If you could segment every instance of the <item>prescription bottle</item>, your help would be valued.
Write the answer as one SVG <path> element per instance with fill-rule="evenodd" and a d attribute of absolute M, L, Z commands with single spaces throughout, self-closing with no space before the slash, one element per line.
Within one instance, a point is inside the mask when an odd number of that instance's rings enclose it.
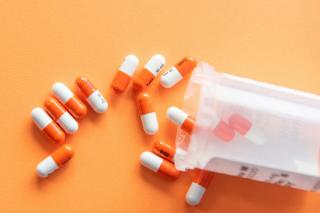
<path fill-rule="evenodd" d="M 199 63 L 195 69 L 189 81 L 184 97 L 183 110 L 195 118 L 196 126 L 191 135 L 178 128 L 176 139 L 176 145 L 177 151 L 174 158 L 177 169 L 183 171 L 194 169 L 201 169 L 290 187 L 311 191 L 320 191 L 319 157 L 320 139 L 320 96 L 313 94 L 274 85 L 215 71 L 214 67 L 206 63 Z M 234 133 L 231 140 L 225 141 L 214 132 L 219 122 L 227 124 Z"/>

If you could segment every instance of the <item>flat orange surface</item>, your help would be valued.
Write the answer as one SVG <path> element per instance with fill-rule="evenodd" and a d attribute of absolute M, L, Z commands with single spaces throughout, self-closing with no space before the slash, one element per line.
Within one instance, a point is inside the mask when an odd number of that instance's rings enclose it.
<path fill-rule="evenodd" d="M 144 0 L 128 1 L 80 0 L 74 1 L 50 0 L 46 1 L 34 0 L 24 1 L 10 0 L 0 0 L 0 66 L 1 112 L 0 185 L 0 212 L 155 212 L 280 212 L 284 213 L 307 212 L 320 212 L 320 195 L 218 174 L 199 207 L 189 207 L 183 201 L 191 180 L 190 175 L 183 175 L 175 181 L 157 175 L 141 167 L 139 163 L 140 153 L 151 148 L 152 141 L 158 137 L 173 144 L 175 137 L 175 127 L 166 120 L 165 111 L 169 105 L 181 105 L 187 80 L 169 90 L 162 89 L 156 80 L 149 89 L 155 100 L 161 129 L 156 137 L 146 136 L 141 129 L 131 89 L 121 96 L 113 95 L 109 88 L 112 78 L 125 55 L 133 53 L 138 55 L 142 66 L 154 53 L 161 53 L 167 57 L 166 69 L 185 55 L 192 55 L 215 66 L 219 70 L 233 74 L 316 93 L 320 93 L 320 17 L 319 12 L 320 0 L 282 0 L 258 1 L 254 0 L 228 1 L 205 0 L 197 1 Z M 98 116 L 91 112 L 80 124 L 80 131 L 66 140 L 75 147 L 76 155 L 66 166 L 46 179 L 39 180 L 34 172 L 37 163 L 58 147 L 49 142 L 31 122 L 30 112 L 33 107 L 40 106 L 50 94 L 50 88 L 55 81 L 61 81 L 72 87 L 75 79 L 80 75 L 87 76 L 108 98 L 111 106 L 106 114 Z"/>

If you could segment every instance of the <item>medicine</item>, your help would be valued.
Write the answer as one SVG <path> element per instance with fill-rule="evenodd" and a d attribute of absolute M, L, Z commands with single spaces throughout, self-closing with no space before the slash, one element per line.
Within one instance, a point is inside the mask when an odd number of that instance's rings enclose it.
<path fill-rule="evenodd" d="M 163 142 L 164 141 L 156 140 L 153 145 L 153 149 L 152 151 L 159 156 L 169 161 L 173 162 L 174 156 L 176 151 L 174 147 L 170 146 L 170 145 Z"/>
<path fill-rule="evenodd" d="M 145 167 L 153 171 L 154 172 L 164 174 L 168 176 L 176 178 L 179 174 L 179 172 L 171 162 L 165 160 L 154 154 L 150 152 L 146 151 L 147 152 L 143 152 L 140 157 L 141 164 Z"/>
<path fill-rule="evenodd" d="M 214 174 L 214 173 L 203 170 L 198 170 L 197 168 L 196 174 L 192 182 L 186 195 L 186 202 L 190 205 L 194 206 L 199 204 L 206 190 L 209 186 L 213 178 Z"/>
<path fill-rule="evenodd" d="M 156 114 L 150 95 L 148 93 L 142 92 L 144 93 L 140 93 L 137 97 L 137 104 L 139 113 L 143 128 L 145 133 L 149 135 L 153 135 L 157 133 L 159 129 L 158 120 Z"/>
<path fill-rule="evenodd" d="M 263 135 L 259 129 L 255 128 L 249 120 L 238 114 L 234 114 L 232 115 L 231 115 L 228 122 L 231 128 L 238 133 L 246 138 L 250 141 L 259 145 L 263 144 L 265 143 L 265 139 L 263 139 Z"/>
<path fill-rule="evenodd" d="M 133 55 L 130 55 L 126 56 L 123 62 L 120 67 L 116 73 L 116 74 L 111 85 L 114 91 L 118 92 L 122 92 L 125 91 L 133 76 L 133 75 L 139 64 L 139 60 L 138 60 L 137 56 Z"/>
<path fill-rule="evenodd" d="M 228 142 L 235 138 L 235 133 L 231 127 L 224 121 L 216 117 L 212 119 L 214 123 L 212 126 L 214 126 L 213 132 L 217 137 L 225 142 Z"/>
<path fill-rule="evenodd" d="M 171 106 L 173 107 L 169 107 L 167 111 L 167 115 L 168 119 L 178 126 L 180 126 L 182 130 L 183 130 L 189 134 L 191 134 L 195 126 L 195 122 L 193 118 L 191 118 L 188 114 L 177 107 Z M 220 139 L 226 142 L 230 141 L 235 137 L 235 133 L 227 123 L 217 117 L 213 117 L 212 120 L 213 132 L 215 136 L 216 136 Z"/>
<path fill-rule="evenodd" d="M 161 75 L 160 80 L 160 84 L 165 88 L 170 88 L 176 84 L 183 79 L 183 77 L 193 70 L 197 64 L 196 60 L 192 57 L 185 57 L 175 65 L 173 66 L 167 71 Z"/>
<path fill-rule="evenodd" d="M 53 85 L 52 90 L 54 95 L 67 109 L 75 118 L 83 118 L 86 114 L 87 112 L 87 108 L 84 103 L 82 103 L 80 99 L 76 96 L 74 94 L 66 85 L 60 82 L 57 82 Z"/>
<path fill-rule="evenodd" d="M 78 129 L 78 124 L 77 122 L 64 107 L 54 98 L 50 98 L 45 101 L 44 105 L 50 115 L 62 128 L 66 133 L 71 134 L 75 133 Z"/>
<path fill-rule="evenodd" d="M 78 77 L 76 80 L 76 85 L 79 89 L 82 94 L 86 97 L 86 100 L 93 110 L 97 113 L 104 113 L 108 108 L 108 103 L 99 90 L 97 90 L 89 80 L 84 77 Z"/>
<path fill-rule="evenodd" d="M 36 169 L 37 173 L 39 177 L 48 177 L 48 175 L 52 173 L 56 170 L 62 166 L 72 158 L 74 154 L 74 152 L 71 146 L 69 145 L 63 145 L 49 156 L 39 163 Z"/>
<path fill-rule="evenodd" d="M 157 75 L 161 69 L 165 64 L 165 59 L 162 55 L 158 54 L 156 55 L 154 55 L 147 63 L 142 70 L 140 70 L 134 78 L 133 81 L 133 88 L 137 90 L 141 90 L 146 88 L 146 87 L 150 85 L 150 84 Z"/>
<path fill-rule="evenodd" d="M 41 108 L 37 107 L 32 110 L 31 114 L 33 122 L 37 125 L 39 129 L 43 132 L 51 139 L 55 142 L 58 143 L 63 143 L 65 140 L 65 135 L 62 129 L 59 127 L 57 123 L 53 121 L 49 115 Z"/>
<path fill-rule="evenodd" d="M 167 111 L 167 115 L 168 119 L 178 126 L 180 126 L 182 130 L 183 130 L 189 134 L 191 134 L 195 125 L 195 123 L 194 119 L 185 112 L 178 108 L 179 107 L 171 106 L 173 107 L 169 107 Z"/>

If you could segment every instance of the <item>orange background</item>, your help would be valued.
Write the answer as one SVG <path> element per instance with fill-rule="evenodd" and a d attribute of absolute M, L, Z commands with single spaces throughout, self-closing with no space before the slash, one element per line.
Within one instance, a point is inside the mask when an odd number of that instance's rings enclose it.
<path fill-rule="evenodd" d="M 111 95 L 110 86 L 113 75 L 125 55 L 132 53 L 139 55 L 142 66 L 154 53 L 161 53 L 167 57 L 166 69 L 185 55 L 191 55 L 215 65 L 216 69 L 234 74 L 320 94 L 320 41 L 320 2 L 316 0 L 280 0 L 258 1 L 254 0 L 228 1 L 203 0 L 199 1 L 141 0 L 130 1 L 80 0 L 74 1 L 50 0 L 46 1 L 34 0 L 24 1 L 10 0 L 0 0 L 0 85 L 2 102 L 0 106 L 1 119 L 0 178 L 0 212 L 174 212 L 320 212 L 320 195 L 223 175 L 217 175 L 201 205 L 195 208 L 186 206 L 184 197 L 191 180 L 190 176 L 183 175 L 175 181 L 157 175 L 139 166 L 139 156 L 142 151 L 150 149 L 153 139 L 158 138 L 174 143 L 175 127 L 165 119 L 165 111 L 169 105 L 181 105 L 187 80 L 169 90 L 161 89 L 157 80 L 151 85 L 150 92 L 155 99 L 161 130 L 156 137 L 145 136 L 141 128 L 131 90 L 120 96 Z M 66 140 L 75 147 L 76 155 L 66 166 L 46 179 L 37 179 L 34 169 L 37 163 L 58 147 L 48 141 L 31 122 L 30 113 L 33 107 L 40 106 L 49 95 L 52 84 L 56 81 L 61 81 L 73 87 L 74 79 L 80 75 L 86 76 L 109 98 L 110 108 L 106 114 L 98 116 L 91 112 L 80 124 L 80 131 Z"/>

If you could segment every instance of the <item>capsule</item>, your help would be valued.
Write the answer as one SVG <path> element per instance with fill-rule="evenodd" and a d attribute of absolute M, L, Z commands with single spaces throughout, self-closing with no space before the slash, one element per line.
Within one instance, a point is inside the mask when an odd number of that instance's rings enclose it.
<path fill-rule="evenodd" d="M 133 76 L 133 75 L 139 64 L 139 60 L 138 60 L 137 56 L 133 55 L 130 55 L 126 56 L 123 62 L 120 67 L 116 73 L 116 74 L 111 85 L 114 91 L 118 92 L 122 92 L 125 91 Z"/>
<path fill-rule="evenodd" d="M 252 125 L 252 123 L 246 118 L 238 114 L 234 114 L 230 116 L 228 122 L 230 127 L 235 131 L 246 138 L 250 141 L 256 144 L 260 145 L 265 143 L 265 138 L 264 140 L 263 135 L 259 129 Z"/>
<path fill-rule="evenodd" d="M 208 171 L 202 170 L 197 169 L 196 172 L 195 177 L 194 177 L 192 182 L 186 195 L 186 202 L 190 205 L 194 206 L 199 204 L 206 190 L 209 186 L 214 176 L 214 173 Z"/>
<path fill-rule="evenodd" d="M 156 155 L 151 152 L 147 151 L 145 152 L 143 152 L 140 157 L 141 164 L 145 167 L 153 171 L 154 172 L 164 174 L 168 176 L 176 178 L 179 174 L 179 172 L 171 162 L 167 161 Z"/>
<path fill-rule="evenodd" d="M 137 97 L 137 101 L 138 109 L 143 128 L 145 133 L 149 135 L 153 135 L 157 133 L 159 129 L 157 116 L 150 96 L 148 93 L 142 92 L 144 93 L 140 93 Z"/>
<path fill-rule="evenodd" d="M 195 126 L 195 121 L 186 113 L 180 109 L 176 107 L 172 106 L 174 107 L 169 107 L 167 111 L 167 116 L 169 120 L 170 120 L 178 126 L 180 126 L 182 130 L 186 131 L 189 134 L 191 134 Z M 216 116 L 215 115 L 212 119 L 213 132 L 215 136 L 226 142 L 230 141 L 234 138 L 235 134 L 234 132 L 228 124 Z"/>
<path fill-rule="evenodd" d="M 75 118 L 82 118 L 86 115 L 87 111 L 87 108 L 84 103 L 82 103 L 80 99 L 76 96 L 74 94 L 66 85 L 60 82 L 57 82 L 53 85 L 52 90 L 54 95 L 67 109 Z"/>
<path fill-rule="evenodd" d="M 49 156 L 47 157 L 42 161 L 38 164 L 36 170 L 39 177 L 48 177 L 48 175 L 52 173 L 56 170 L 61 167 L 73 157 L 74 153 L 74 152 L 71 146 L 69 145 L 63 145 L 55 151 Z"/>
<path fill-rule="evenodd" d="M 62 129 L 59 127 L 57 123 L 53 121 L 49 115 L 41 108 L 37 107 L 32 110 L 31 114 L 33 122 L 37 125 L 39 129 L 43 132 L 51 139 L 55 142 L 58 143 L 63 143 L 65 140 L 65 135 Z"/>
<path fill-rule="evenodd" d="M 228 142 L 235 138 L 235 133 L 233 129 L 224 121 L 218 118 L 219 117 L 214 117 L 213 120 L 213 124 L 212 126 L 214 127 L 213 130 L 214 135 L 216 136 L 223 141 Z"/>
<path fill-rule="evenodd" d="M 161 69 L 165 64 L 165 59 L 162 55 L 158 54 L 156 55 L 154 55 L 147 63 L 142 70 L 140 70 L 134 78 L 133 81 L 133 88 L 137 90 L 141 90 L 146 88 L 146 87 L 150 85 L 150 84 L 157 75 Z"/>
<path fill-rule="evenodd" d="M 108 108 L 108 103 L 99 90 L 97 90 L 89 80 L 84 77 L 78 77 L 76 80 L 76 85 L 82 93 L 86 98 L 87 103 L 89 104 L 96 113 L 104 113 Z"/>
<path fill-rule="evenodd" d="M 167 111 L 167 115 L 168 119 L 178 126 L 180 126 L 182 130 L 183 130 L 189 134 L 191 134 L 195 126 L 195 122 L 194 119 L 185 112 L 178 108 L 179 107 L 171 106 L 173 107 L 169 107 Z"/>
<path fill-rule="evenodd" d="M 51 97 L 45 101 L 44 105 L 50 115 L 62 128 L 66 133 L 70 134 L 74 134 L 78 129 L 78 124 L 76 120 L 75 120 L 65 108 L 65 107 L 60 104 L 57 99 Z"/>
<path fill-rule="evenodd" d="M 161 75 L 160 80 L 160 84 L 165 88 L 170 88 L 176 84 L 183 79 L 183 77 L 193 70 L 195 67 L 197 63 L 195 59 L 192 57 L 185 57 L 175 65 L 173 66 L 167 71 Z"/>
<path fill-rule="evenodd" d="M 153 145 L 153 149 L 152 151 L 159 156 L 169 161 L 173 162 L 174 156 L 176 152 L 175 148 L 164 142 L 159 140 L 156 140 Z"/>

